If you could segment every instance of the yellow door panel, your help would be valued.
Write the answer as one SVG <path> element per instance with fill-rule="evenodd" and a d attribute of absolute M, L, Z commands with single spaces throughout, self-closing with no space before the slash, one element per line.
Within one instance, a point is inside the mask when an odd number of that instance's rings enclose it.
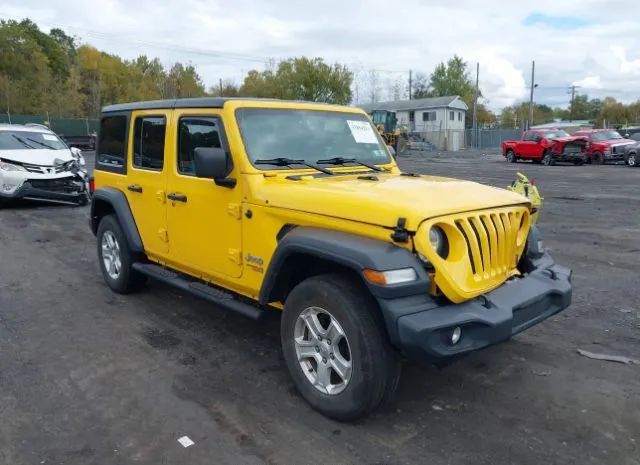
<path fill-rule="evenodd" d="M 167 221 L 166 214 L 166 176 L 168 165 L 168 159 L 167 155 L 173 145 L 173 138 L 169 129 L 171 110 L 150 110 L 133 112 L 131 118 L 129 131 L 128 164 L 127 184 L 124 190 L 141 236 L 147 254 L 152 256 L 165 257 L 169 249 Z"/>
<path fill-rule="evenodd" d="M 241 210 L 241 181 L 233 188 L 216 185 L 212 179 L 195 178 L 193 164 L 193 152 L 196 147 L 222 147 L 228 150 L 223 123 L 219 112 L 205 109 L 175 110 L 172 131 L 176 142 L 172 145 L 171 155 L 167 159 L 167 222 L 169 234 L 169 260 L 178 266 L 206 279 L 211 279 L 215 281 L 216 277 L 240 277 L 242 273 Z M 239 170 L 235 167 L 228 177 L 238 177 Z"/>

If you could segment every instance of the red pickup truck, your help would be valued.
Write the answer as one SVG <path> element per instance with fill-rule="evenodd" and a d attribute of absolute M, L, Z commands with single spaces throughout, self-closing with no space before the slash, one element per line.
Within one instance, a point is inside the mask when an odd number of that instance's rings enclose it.
<path fill-rule="evenodd" d="M 551 165 L 557 162 L 568 162 L 580 165 L 587 161 L 585 154 L 587 143 L 587 137 L 573 137 L 564 131 L 556 129 L 541 129 L 539 130 L 530 130 L 523 133 L 520 140 L 507 140 L 502 143 L 502 153 L 507 161 L 514 163 L 520 160 L 531 160 L 535 163 L 542 163 L 546 165 Z"/>
<path fill-rule="evenodd" d="M 585 153 L 588 158 L 588 162 L 595 164 L 604 164 L 607 162 L 625 161 L 625 150 L 627 146 L 634 144 L 634 142 L 624 138 L 620 135 L 618 131 L 607 129 L 595 129 L 593 130 L 585 130 L 577 131 L 575 135 L 587 138 L 589 142 L 587 149 Z"/>

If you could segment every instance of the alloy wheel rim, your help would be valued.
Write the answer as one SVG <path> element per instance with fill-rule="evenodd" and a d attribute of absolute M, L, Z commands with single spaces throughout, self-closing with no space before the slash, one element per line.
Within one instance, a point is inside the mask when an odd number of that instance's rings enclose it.
<path fill-rule="evenodd" d="M 105 231 L 102 237 L 101 245 L 103 264 L 108 276 L 115 280 L 119 277 L 122 267 L 119 243 L 112 231 Z"/>
<path fill-rule="evenodd" d="M 318 307 L 308 307 L 298 316 L 294 329 L 294 340 L 297 359 L 301 368 L 307 379 L 318 391 L 330 395 L 336 395 L 344 391 L 348 385 L 352 374 L 352 357 L 350 347 L 345 333 L 339 322 L 325 309 Z"/>
<path fill-rule="evenodd" d="M 634 166 L 636 161 L 635 156 L 636 155 L 630 155 L 628 159 L 628 163 L 630 166 Z"/>

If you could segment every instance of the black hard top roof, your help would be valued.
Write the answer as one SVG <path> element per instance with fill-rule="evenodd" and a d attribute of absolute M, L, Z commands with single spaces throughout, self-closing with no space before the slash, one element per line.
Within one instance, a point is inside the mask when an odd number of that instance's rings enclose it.
<path fill-rule="evenodd" d="M 199 98 L 187 98 L 160 100 L 143 101 L 109 105 L 102 108 L 103 113 L 112 112 L 155 109 L 193 108 L 222 108 L 227 101 L 260 101 L 287 102 L 291 103 L 296 101 L 274 99 L 254 98 L 245 98 L 237 97 L 233 98 L 215 97 L 203 97 Z M 303 102 L 306 103 L 312 103 L 323 104 L 318 102 Z"/>

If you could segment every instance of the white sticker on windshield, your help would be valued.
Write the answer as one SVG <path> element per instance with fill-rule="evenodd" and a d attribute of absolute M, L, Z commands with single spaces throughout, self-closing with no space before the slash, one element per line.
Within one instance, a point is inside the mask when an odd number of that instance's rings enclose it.
<path fill-rule="evenodd" d="M 52 141 L 56 141 L 58 140 L 56 136 L 54 135 L 46 134 L 42 134 L 43 139 L 45 140 Z"/>
<path fill-rule="evenodd" d="M 356 143 L 365 144 L 377 144 L 378 140 L 374 131 L 370 123 L 367 121 L 347 120 L 347 123 L 350 129 Z"/>

